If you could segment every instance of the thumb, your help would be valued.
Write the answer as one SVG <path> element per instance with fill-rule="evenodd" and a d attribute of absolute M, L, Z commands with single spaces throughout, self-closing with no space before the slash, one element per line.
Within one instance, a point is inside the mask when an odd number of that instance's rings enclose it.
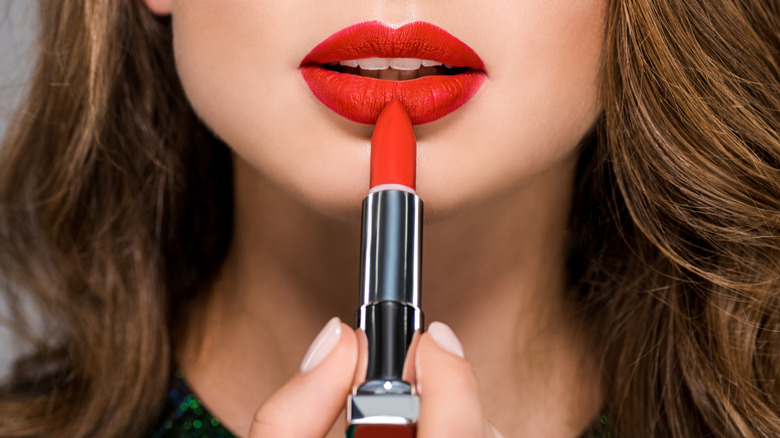
<path fill-rule="evenodd" d="M 301 370 L 271 396 L 256 412 L 248 436 L 252 438 L 280 436 L 321 437 L 325 436 L 341 411 L 351 388 L 354 373 L 357 362 L 357 343 L 355 332 L 349 327 L 334 316 L 325 326 L 312 343 L 301 365 Z"/>
<path fill-rule="evenodd" d="M 416 353 L 416 370 L 417 388 L 421 399 L 420 416 L 418 427 L 418 436 L 427 438 L 442 437 L 489 437 L 493 438 L 501 436 L 484 417 L 478 382 L 472 366 L 464 357 L 463 347 L 451 329 L 443 323 L 435 322 L 429 325 L 427 333 L 421 334 Z"/>

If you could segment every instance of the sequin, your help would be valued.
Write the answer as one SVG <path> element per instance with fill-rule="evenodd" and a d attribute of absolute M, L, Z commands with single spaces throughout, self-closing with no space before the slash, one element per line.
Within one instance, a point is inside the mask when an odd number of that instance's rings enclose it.
<path fill-rule="evenodd" d="M 203 405 L 197 397 L 189 388 L 184 380 L 181 371 L 175 371 L 172 381 L 171 388 L 168 393 L 168 409 L 160 423 L 162 425 L 153 433 L 152 438 L 237 438 L 226 429 L 217 418 L 212 415 Z"/>

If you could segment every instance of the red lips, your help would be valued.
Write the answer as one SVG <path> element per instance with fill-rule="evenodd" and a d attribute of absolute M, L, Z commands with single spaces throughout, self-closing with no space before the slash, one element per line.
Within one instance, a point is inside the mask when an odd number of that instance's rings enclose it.
<path fill-rule="evenodd" d="M 337 32 L 315 47 L 303 60 L 300 65 L 302 75 L 314 95 L 324 104 L 337 113 L 355 122 L 373 124 L 387 104 L 394 99 L 399 100 L 407 110 L 413 123 L 418 124 L 430 122 L 446 115 L 458 108 L 474 95 L 485 79 L 484 63 L 470 47 L 439 27 L 425 22 L 414 22 L 395 29 L 377 21 L 356 24 Z M 327 69 L 322 64 L 370 57 L 389 58 L 415 58 L 431 60 L 465 68 L 463 72 L 452 75 L 432 75 L 404 81 L 384 80 L 338 72 Z"/>

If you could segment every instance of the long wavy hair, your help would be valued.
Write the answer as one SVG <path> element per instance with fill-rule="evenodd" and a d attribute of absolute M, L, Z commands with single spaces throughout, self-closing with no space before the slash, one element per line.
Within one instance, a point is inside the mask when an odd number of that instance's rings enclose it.
<path fill-rule="evenodd" d="M 572 246 L 568 263 L 573 297 L 591 328 L 593 347 L 604 373 L 606 410 L 612 430 L 619 436 L 712 437 L 780 437 L 780 4 L 773 0 L 609 0 L 603 55 L 601 98 L 603 111 L 592 138 L 582 150 L 571 224 Z M 183 94 L 173 62 L 170 20 L 151 15 L 140 1 L 42 0 L 40 10 L 40 53 L 27 98 L 0 151 L 0 288 L 11 311 L 10 327 L 30 345 L 0 392 L 0 437 L 142 436 L 158 420 L 183 317 L 195 297 L 204 292 L 224 257 L 232 235 L 231 155 L 194 115 Z"/>

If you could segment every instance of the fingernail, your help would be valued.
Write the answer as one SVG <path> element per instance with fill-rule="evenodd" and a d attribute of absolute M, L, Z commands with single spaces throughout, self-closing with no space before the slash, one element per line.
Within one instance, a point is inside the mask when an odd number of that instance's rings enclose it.
<path fill-rule="evenodd" d="M 332 317 L 319 333 L 310 346 L 305 355 L 300 367 L 300 372 L 307 372 L 317 367 L 328 355 L 338 343 L 341 335 L 341 320 L 337 317 Z"/>
<path fill-rule="evenodd" d="M 432 322 L 428 328 L 428 332 L 441 348 L 462 358 L 465 357 L 463 348 L 460 342 L 450 327 L 443 323 L 439 322 Z"/>

